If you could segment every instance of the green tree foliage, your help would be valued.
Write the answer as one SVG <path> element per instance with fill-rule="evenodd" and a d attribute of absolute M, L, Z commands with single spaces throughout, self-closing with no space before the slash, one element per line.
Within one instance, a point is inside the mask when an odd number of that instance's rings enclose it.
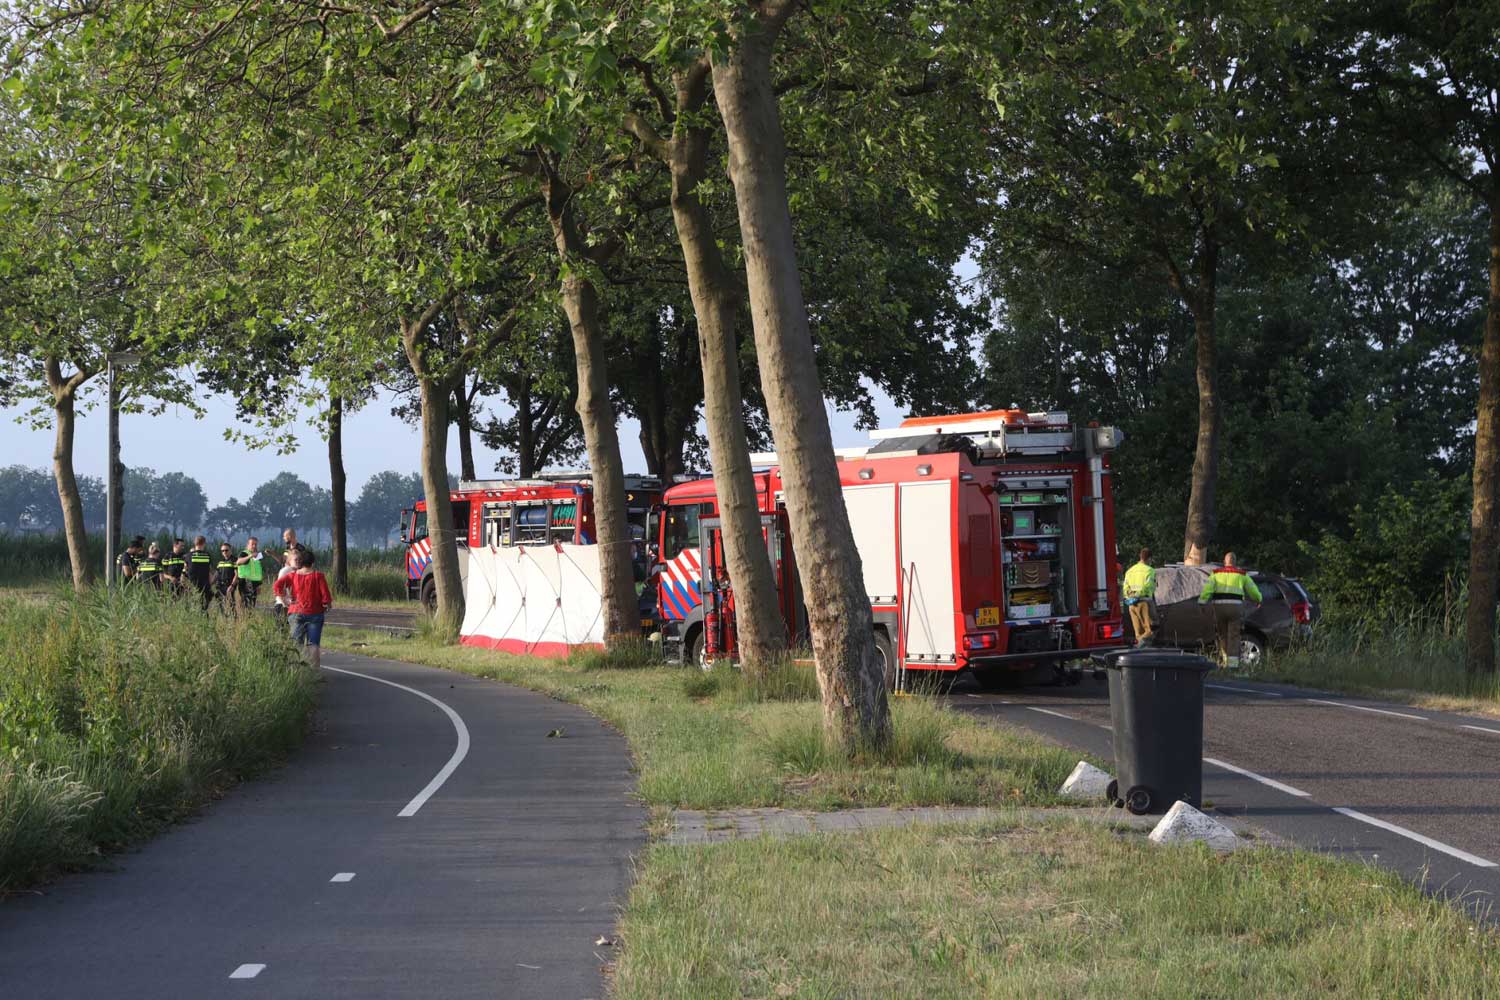
<path fill-rule="evenodd" d="M 1316 595 L 1332 613 L 1330 625 L 1342 618 L 1401 619 L 1447 606 L 1456 599 L 1466 567 L 1468 547 L 1467 512 L 1469 505 L 1468 485 L 1463 477 L 1443 479 L 1431 476 L 1413 482 L 1394 485 L 1368 503 L 1357 504 L 1351 512 L 1348 534 L 1323 533 L 1315 542 L 1302 544 L 1317 566 Z"/>
<path fill-rule="evenodd" d="M 1302 540 L 1351 535 L 1350 511 L 1370 507 L 1392 486 L 1434 475 L 1447 481 L 1467 467 L 1473 439 L 1468 417 L 1475 401 L 1472 354 L 1484 311 L 1482 220 L 1449 183 L 1418 188 L 1350 255 L 1306 262 L 1300 273 L 1240 267 L 1226 269 L 1219 310 L 1225 451 L 1220 490 L 1220 543 L 1258 566 L 1310 576 L 1317 586 L 1321 568 Z M 1072 257 L 1046 256 L 988 273 L 997 300 L 996 329 L 987 342 L 983 397 L 994 403 L 1059 407 L 1123 427 L 1127 440 L 1113 463 L 1122 550 L 1144 545 L 1169 553 L 1188 500 L 1180 462 L 1194 445 L 1195 401 L 1181 390 L 1194 365 L 1191 325 L 1164 289 L 1121 272 L 1068 267 Z M 1049 283 L 1031 280 L 1038 265 L 1053 267 Z"/>

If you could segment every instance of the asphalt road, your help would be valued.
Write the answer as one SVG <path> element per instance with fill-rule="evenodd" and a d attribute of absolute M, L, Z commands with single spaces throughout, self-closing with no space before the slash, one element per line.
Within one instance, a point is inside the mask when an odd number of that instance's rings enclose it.
<path fill-rule="evenodd" d="M 373 629 L 404 634 L 415 631 L 417 606 L 414 602 L 410 608 L 394 607 L 390 609 L 356 608 L 341 607 L 337 603 L 325 614 L 325 624 L 353 628 Z"/>
<path fill-rule="evenodd" d="M 266 779 L 244 784 L 198 817 L 116 860 L 111 870 L 70 876 L 37 895 L 17 895 L 0 904 L 0 996 L 19 998 L 360 998 L 602 998 L 602 965 L 611 960 L 609 938 L 629 880 L 630 857 L 643 843 L 644 812 L 629 799 L 634 783 L 624 739 L 581 710 L 521 689 L 412 665 L 325 652 L 326 681 L 316 730 L 286 767 Z"/>
<path fill-rule="evenodd" d="M 1500 889 L 1500 721 L 1279 686 L 1254 684 L 1211 674 L 1206 693 L 1204 728 L 1204 799 L 1216 809 L 1245 818 L 1279 836 L 1307 847 L 1361 858 L 1396 869 L 1428 889 L 1461 899 L 1475 913 L 1485 913 Z M 961 687 L 949 697 L 955 708 L 1031 728 L 1060 743 L 1113 760 L 1107 686 L 1087 677 L 1075 687 L 1032 687 L 992 695 Z"/>

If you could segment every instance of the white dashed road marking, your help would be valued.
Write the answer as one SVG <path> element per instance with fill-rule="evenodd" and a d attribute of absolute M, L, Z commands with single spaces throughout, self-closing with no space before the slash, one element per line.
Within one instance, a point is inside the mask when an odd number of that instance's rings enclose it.
<path fill-rule="evenodd" d="M 1431 721 L 1428 717 L 1413 714 L 1394 711 L 1353 704 L 1345 702 L 1308 698 L 1307 702 L 1362 711 L 1366 712 L 1411 719 L 1419 721 Z"/>
<path fill-rule="evenodd" d="M 1285 698 L 1284 694 L 1268 691 L 1262 691 L 1251 689 L 1218 684 L 1206 683 L 1207 688 L 1263 697 L 1280 698 Z"/>
<path fill-rule="evenodd" d="M 256 978 L 267 966 L 262 963 L 260 964 L 242 964 L 231 973 L 229 979 L 251 979 Z"/>
<path fill-rule="evenodd" d="M 1218 759 L 1203 757 L 1204 762 L 1246 777 L 1275 789 L 1296 797 L 1310 797 L 1310 793 L 1301 790 L 1286 784 Z"/>
<path fill-rule="evenodd" d="M 1409 839 L 1435 850 L 1481 868 L 1491 868 L 1498 867 L 1496 863 L 1427 837 L 1410 830 L 1345 807 L 1333 807 L 1333 811 L 1354 819 Z"/>
<path fill-rule="evenodd" d="M 470 746 L 470 734 L 461 717 L 447 704 L 419 690 L 379 677 L 350 670 L 324 665 L 323 669 L 384 684 L 417 696 L 435 705 L 447 715 L 456 730 L 457 744 L 453 755 L 427 786 L 414 797 L 398 814 L 398 818 L 407 818 L 415 815 L 432 795 L 436 793 L 467 756 Z"/>
<path fill-rule="evenodd" d="M 1466 724 L 1461 724 L 1461 728 L 1484 732 L 1493 734 L 1500 735 L 1500 729 L 1496 729 Z"/>
<path fill-rule="evenodd" d="M 355 877 L 355 873 L 351 872 L 342 872 L 334 875 L 330 880 L 331 883 L 346 883 L 352 881 Z"/>
<path fill-rule="evenodd" d="M 1079 721 L 1074 717 L 1055 711 L 1043 708 L 1032 706 L 1026 706 L 1029 710 L 1072 721 Z"/>

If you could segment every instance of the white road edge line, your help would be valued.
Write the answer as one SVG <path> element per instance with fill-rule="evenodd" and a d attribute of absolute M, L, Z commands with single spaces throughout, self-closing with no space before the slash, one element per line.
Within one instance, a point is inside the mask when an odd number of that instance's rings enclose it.
<path fill-rule="evenodd" d="M 470 748 L 470 734 L 461 717 L 447 704 L 419 690 L 379 677 L 324 664 L 323 669 L 372 681 L 390 686 L 417 696 L 435 705 L 445 713 L 453 725 L 457 735 L 457 744 L 453 755 L 427 786 L 418 793 L 398 814 L 398 818 L 412 817 L 419 811 L 432 795 L 436 793 L 464 760 Z"/>
<path fill-rule="evenodd" d="M 330 883 L 348 883 L 354 879 L 356 873 L 350 872 L 342 872 L 336 874 L 330 879 Z"/>
<path fill-rule="evenodd" d="M 1072 721 L 1079 721 L 1075 717 L 1051 710 L 1032 706 L 1026 706 L 1029 710 Z"/>
<path fill-rule="evenodd" d="M 1311 798 L 1310 793 L 1218 759 L 1205 757 L 1203 761 L 1209 764 L 1249 778 L 1277 790 L 1296 797 Z"/>
<path fill-rule="evenodd" d="M 1461 728 L 1479 731 L 1493 734 L 1500 735 L 1500 729 L 1496 729 L 1466 724 L 1461 724 Z"/>
<path fill-rule="evenodd" d="M 262 963 L 260 964 L 242 964 L 231 973 L 229 979 L 252 979 L 256 977 L 267 967 Z"/>
<path fill-rule="evenodd" d="M 1344 702 L 1311 698 L 1306 698 L 1307 702 L 1380 714 L 1423 721 L 1431 721 L 1428 717 L 1412 714 L 1370 707 Z"/>
<path fill-rule="evenodd" d="M 1243 688 L 1226 685 L 1206 683 L 1205 687 L 1218 690 L 1230 691 L 1236 693 L 1275 698 L 1283 698 L 1286 696 L 1281 693 Z"/>
<path fill-rule="evenodd" d="M 1466 852 L 1394 824 L 1376 818 L 1346 807 L 1333 807 L 1333 811 L 1348 817 L 1409 839 L 1435 850 L 1481 868 L 1491 868 L 1498 867 L 1496 863 Z"/>

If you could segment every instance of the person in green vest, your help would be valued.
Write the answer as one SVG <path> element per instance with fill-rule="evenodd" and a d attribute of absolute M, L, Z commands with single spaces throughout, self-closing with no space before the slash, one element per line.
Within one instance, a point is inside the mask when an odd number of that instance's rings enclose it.
<path fill-rule="evenodd" d="M 1255 583 L 1235 562 L 1235 553 L 1225 553 L 1223 564 L 1210 572 L 1200 593 L 1199 604 L 1212 606 L 1220 660 L 1227 669 L 1237 669 L 1240 664 L 1240 630 L 1246 602 L 1253 602 L 1259 608 L 1263 597 Z"/>
<path fill-rule="evenodd" d="M 1139 551 L 1138 562 L 1129 568 L 1124 575 L 1124 598 L 1138 647 L 1149 645 L 1153 636 L 1152 609 L 1156 587 L 1156 573 L 1151 564 L 1152 555 L 1148 547 Z"/>
<path fill-rule="evenodd" d="M 151 542 L 144 556 L 138 560 L 135 575 L 135 581 L 142 586 L 148 586 L 160 591 L 162 584 L 161 578 L 163 572 L 161 548 L 157 542 Z"/>
<path fill-rule="evenodd" d="M 242 607 L 253 609 L 256 603 L 260 587 L 266 578 L 266 569 L 267 561 L 264 554 L 259 549 L 257 537 L 252 536 L 247 539 L 246 549 L 242 551 L 236 561 L 240 603 Z"/>

